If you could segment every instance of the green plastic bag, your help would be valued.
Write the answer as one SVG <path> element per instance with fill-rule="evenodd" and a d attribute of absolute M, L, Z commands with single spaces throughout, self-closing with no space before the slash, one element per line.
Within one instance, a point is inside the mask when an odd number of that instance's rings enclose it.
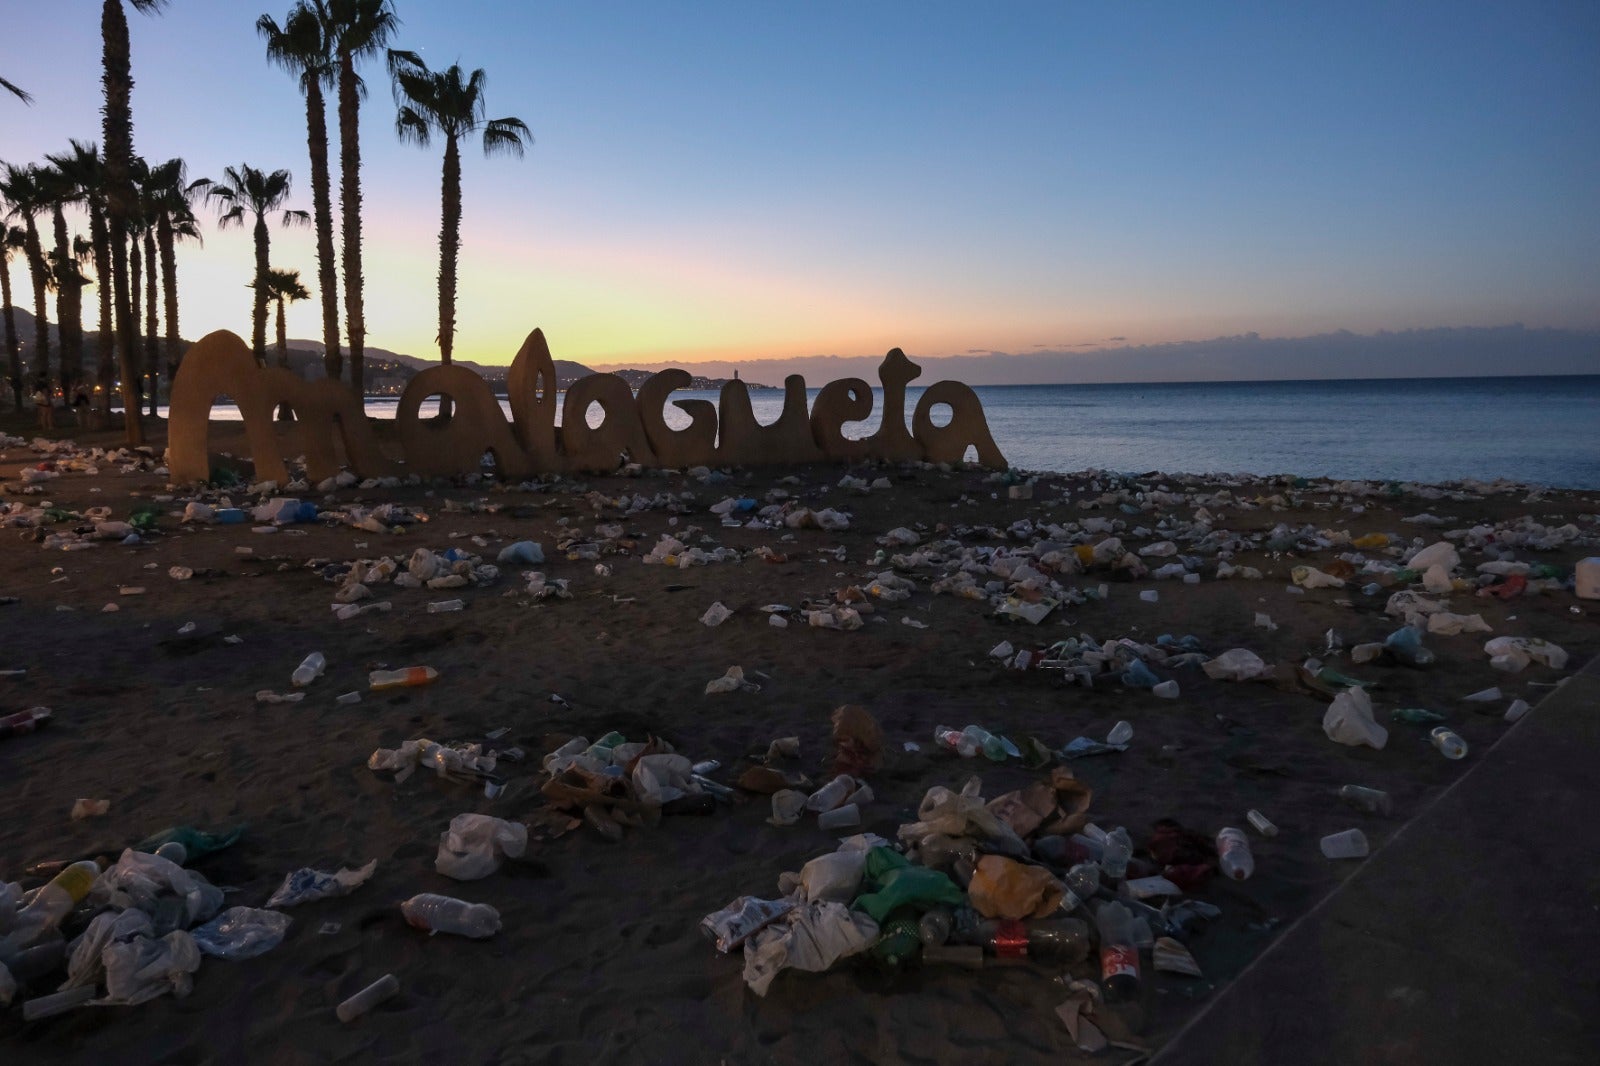
<path fill-rule="evenodd" d="M 888 848 L 877 847 L 869 851 L 863 874 L 863 884 L 871 886 L 875 890 L 857 897 L 853 905 L 882 925 L 890 913 L 902 906 L 921 911 L 938 904 L 962 904 L 967 899 L 964 891 L 943 872 L 911 864 L 904 856 Z"/>
<path fill-rule="evenodd" d="M 184 847 L 189 861 L 224 849 L 239 841 L 247 826 L 241 825 L 223 833 L 209 833 L 190 826 L 169 827 L 156 833 L 134 845 L 134 851 L 153 853 L 164 844 L 176 841 Z"/>

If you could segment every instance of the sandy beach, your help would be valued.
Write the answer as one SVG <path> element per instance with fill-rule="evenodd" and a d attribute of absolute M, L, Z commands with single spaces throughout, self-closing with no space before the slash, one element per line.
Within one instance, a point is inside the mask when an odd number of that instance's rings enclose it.
<path fill-rule="evenodd" d="M 236 906 L 261 907 L 292 869 L 377 866 L 372 879 L 346 896 L 295 906 L 285 942 L 253 960 L 205 959 L 189 994 L 24 1023 L 16 1006 L 0 1015 L 0 1054 L 17 1061 L 323 1062 L 373 1058 L 478 1062 L 1056 1062 L 1080 1055 L 1055 1009 L 1068 996 L 1062 976 L 1097 979 L 1098 965 L 991 960 L 982 970 L 916 964 L 894 973 L 853 958 L 822 974 L 783 972 L 763 998 L 744 987 L 738 953 L 720 956 L 698 925 L 738 896 L 779 897 L 778 879 L 858 831 L 894 840 L 928 790 L 980 775 L 985 799 L 1049 779 L 1050 769 L 958 757 L 933 742 L 935 725 L 976 725 L 1059 750 L 1079 735 L 1100 741 L 1119 720 L 1135 730 L 1127 751 L 1059 762 L 1094 791 L 1089 816 L 1100 828 L 1128 827 L 1138 859 L 1156 820 L 1170 818 L 1210 839 L 1225 825 L 1247 829 L 1256 872 L 1245 882 L 1209 877 L 1191 894 L 1222 911 L 1187 942 L 1203 978 L 1145 971 L 1137 1002 L 1101 1009 L 1119 1063 L 1156 1048 L 1359 863 L 1323 858 L 1320 837 L 1358 826 L 1375 848 L 1499 740 L 1513 699 L 1535 703 L 1600 649 L 1595 605 L 1549 579 L 1512 598 L 1478 595 L 1479 565 L 1494 558 L 1570 572 L 1600 538 L 1600 493 L 1478 485 L 1445 487 L 1166 475 L 1040 474 L 1013 500 L 1015 478 L 925 465 L 738 469 L 709 481 L 677 472 L 545 480 L 534 488 L 456 483 L 274 492 L 314 502 L 325 516 L 270 532 L 180 520 L 188 502 L 255 507 L 244 487 L 198 493 L 167 485 L 157 442 L 150 457 L 48 454 L 14 443 L 0 454 L 7 546 L 0 560 L 0 629 L 5 639 L 4 713 L 49 706 L 48 725 L 0 743 L 0 880 L 39 885 L 24 869 L 49 860 L 106 857 L 167 826 L 248 827 L 238 843 L 192 864 Z M 859 831 L 771 826 L 768 796 L 742 792 L 706 816 L 666 816 L 613 842 L 585 823 L 559 835 L 539 759 L 574 736 L 661 737 L 730 786 L 775 737 L 799 737 L 799 768 L 819 787 L 831 777 L 830 714 L 845 703 L 868 708 L 887 741 Z M 1197 665 L 1149 665 L 1181 690 L 1170 700 L 1102 674 L 1087 688 L 1051 669 L 1015 670 L 990 649 L 1039 650 L 1086 633 L 1096 643 L 1190 637 L 1207 658 L 1242 647 L 1279 669 L 1275 681 L 1217 681 Z M 1396 567 L 1411 549 L 1448 540 L 1459 550 L 1462 587 L 1435 598 L 1490 630 L 1423 637 L 1439 661 L 1425 670 L 1351 659 L 1355 645 L 1383 640 L 1404 622 L 1384 610 L 1410 578 L 1367 595 L 1355 555 Z M 345 564 L 455 548 L 492 563 L 501 547 L 527 539 L 543 545 L 544 565 L 503 567 L 497 582 L 444 590 L 373 584 L 371 600 L 393 606 L 341 621 L 330 608 Z M 1023 552 L 1060 588 L 1110 592 L 1058 605 L 1038 626 L 997 616 L 989 600 L 931 591 L 970 548 L 986 559 Z M 499 762 L 503 793 L 421 772 L 402 782 L 367 767 L 370 754 L 414 738 L 469 743 L 498 730 L 528 758 Z M 532 824 L 528 852 L 485 879 L 461 883 L 434 872 L 439 834 L 467 811 Z M 1384 749 L 1337 745 L 1322 728 L 1331 695 L 1295 680 L 1306 658 L 1369 683 Z M 396 903 L 423 891 L 494 905 L 503 929 L 486 941 L 428 935 L 405 924 Z M 894 556 L 923 550 L 946 561 L 902 569 L 917 590 L 893 603 L 867 593 L 858 630 L 810 627 L 799 610 L 872 585 Z M 92 507 L 120 521 L 147 503 L 160 513 L 140 542 L 61 552 L 47 537 L 85 526 Z M 1567 667 L 1496 671 L 1483 644 L 1497 636 L 1544 638 L 1569 654 Z M 1112 535 L 1150 571 L 1194 554 L 1198 584 L 1077 558 Z M 1442 757 L 1423 726 L 1391 719 L 1396 707 L 1437 711 L 1470 748 L 1460 763 Z M 337 1021 L 334 1006 L 387 972 L 402 990 L 354 1024 Z M 369 669 L 432 665 L 437 683 L 391 693 L 366 692 Z M 680 568 L 643 562 L 665 535 L 728 560 Z M 259 703 L 257 692 L 290 693 L 290 672 L 313 650 L 328 662 L 299 703 Z M 394 503 L 419 518 L 394 532 L 354 528 L 338 515 Z M 774 523 L 728 525 L 710 508 L 731 496 L 779 507 Z M 1393 816 L 1363 815 L 1337 798 L 1346 783 L 1387 791 Z M 800 508 L 848 513 L 848 529 L 790 528 L 782 518 Z M 1295 566 L 1348 574 L 1343 586 L 1294 590 Z M 533 598 L 526 570 L 569 582 L 570 598 Z M 735 665 L 760 691 L 704 692 Z M 78 798 L 110 800 L 105 816 L 71 820 Z M 42 526 L 28 519 L 43 502 L 78 516 Z M 243 438 L 214 426 L 213 449 L 238 451 Z M 1270 839 L 1245 825 L 1253 808 L 1278 826 Z M 783 629 L 760 608 L 777 603 L 797 610 Z M 719 626 L 700 622 L 715 602 L 733 611 Z M 882 544 L 898 527 L 916 533 L 916 545 Z M 1498 685 L 1504 697 L 1477 704 L 1462 697 Z M 427 604 L 455 597 L 464 610 L 429 614 Z M 120 441 L 100 434 L 82 443 L 115 451 Z M 1166 540 L 1175 554 L 1136 556 Z M 59 476 L 24 482 L 43 463 Z"/>

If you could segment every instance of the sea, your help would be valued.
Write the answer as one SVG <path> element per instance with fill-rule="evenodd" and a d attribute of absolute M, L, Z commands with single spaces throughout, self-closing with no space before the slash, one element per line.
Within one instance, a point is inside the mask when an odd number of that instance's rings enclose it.
<path fill-rule="evenodd" d="M 993 438 L 1013 468 L 1068 472 L 1093 468 L 1123 472 L 1240 473 L 1392 481 L 1507 480 L 1559 487 L 1600 489 L 1600 375 L 1300 381 L 976 386 Z M 752 389 L 752 406 L 758 421 L 770 425 L 782 410 L 782 391 Z M 369 398 L 366 408 L 371 418 L 395 418 L 397 399 Z M 874 432 L 881 413 L 881 392 L 877 388 L 874 418 L 843 427 L 849 437 Z M 715 391 L 683 390 L 672 399 L 718 399 Z M 675 429 L 687 425 L 687 417 L 669 404 L 666 419 Z M 237 409 L 218 403 L 212 418 L 239 419 Z M 922 389 L 907 388 L 908 422 Z M 431 415 L 437 406 L 425 402 L 420 413 Z M 598 422 L 600 410 L 592 406 L 588 420 Z M 935 423 L 948 421 L 936 407 Z"/>

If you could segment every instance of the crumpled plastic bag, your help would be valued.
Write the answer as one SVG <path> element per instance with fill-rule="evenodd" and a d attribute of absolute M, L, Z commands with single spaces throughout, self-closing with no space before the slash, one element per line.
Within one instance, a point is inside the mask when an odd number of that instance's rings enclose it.
<path fill-rule="evenodd" d="M 635 763 L 632 773 L 632 781 L 637 798 L 646 805 L 658 807 L 688 794 L 699 793 L 702 789 L 692 780 L 693 764 L 689 758 L 680 754 L 659 753 L 640 756 Z"/>
<path fill-rule="evenodd" d="M 308 868 L 301 868 L 286 875 L 283 883 L 265 904 L 269 908 L 290 906 L 325 898 L 345 895 L 370 879 L 375 870 L 377 859 L 358 869 L 343 868 L 332 874 Z"/>
<path fill-rule="evenodd" d="M 1462 633 L 1492 632 L 1492 628 L 1487 623 L 1479 614 L 1464 615 L 1443 611 L 1439 611 L 1429 615 L 1427 621 L 1428 633 L 1444 635 L 1454 635 Z"/>
<path fill-rule="evenodd" d="M 760 686 L 752 682 L 746 681 L 742 666 L 735 665 L 728 668 L 726 674 L 707 683 L 704 691 L 705 695 L 722 694 L 738 691 L 759 692 Z"/>
<path fill-rule="evenodd" d="M 1064 887 L 1043 867 L 1026 865 L 1000 855 L 984 855 L 978 862 L 968 887 L 971 905 L 986 917 L 1018 920 L 1031 917 L 1045 917 L 1058 909 L 1064 897 Z"/>
<path fill-rule="evenodd" d="M 373 771 L 395 771 L 395 784 L 403 783 L 419 767 L 432 767 L 440 777 L 454 774 L 485 774 L 494 772 L 497 761 L 496 753 L 483 751 L 480 744 L 470 744 L 459 747 L 448 747 L 424 738 L 404 741 L 398 749 L 376 749 L 369 758 L 367 765 Z"/>
<path fill-rule="evenodd" d="M 1028 854 L 1027 845 L 987 807 L 979 792 L 980 780 L 973 776 L 959 794 L 941 786 L 930 788 L 919 805 L 917 822 L 900 825 L 896 835 L 903 841 L 918 840 L 930 834 L 940 834 L 953 837 L 976 836 L 987 840 L 993 848 L 1006 854 L 1021 856 Z"/>
<path fill-rule="evenodd" d="M 748 987 L 759 996 L 765 996 L 777 974 L 786 968 L 809 972 L 824 972 L 840 959 L 863 952 L 878 938 L 879 926 L 873 919 L 838 902 L 816 901 L 790 911 L 785 921 L 766 927 L 745 942 L 745 966 L 743 976 Z"/>
<path fill-rule="evenodd" d="M 1324 716 L 1323 727 L 1326 735 L 1336 742 L 1351 746 L 1365 745 L 1380 750 L 1386 745 L 1388 730 L 1374 719 L 1371 699 L 1363 688 L 1353 687 L 1341 691 L 1332 702 Z"/>
<path fill-rule="evenodd" d="M 855 898 L 859 890 L 867 857 L 867 851 L 859 849 L 842 849 L 810 860 L 801 868 L 799 880 L 807 902 L 828 901 L 847 903 Z"/>
<path fill-rule="evenodd" d="M 230 908 L 204 925 L 193 930 L 191 935 L 202 954 L 235 961 L 257 957 L 272 949 L 282 942 L 292 921 L 292 917 L 277 911 L 240 906 Z"/>
<path fill-rule="evenodd" d="M 1460 563 L 1460 556 L 1454 546 L 1447 541 L 1440 541 L 1419 550 L 1406 562 L 1407 567 L 1420 573 L 1425 572 L 1435 566 L 1441 566 L 1447 571 L 1453 571 Z"/>
<path fill-rule="evenodd" d="M 1244 681 L 1264 677 L 1273 671 L 1255 652 L 1242 648 L 1233 648 L 1205 663 L 1202 668 L 1209 678 L 1221 680 Z"/>
<path fill-rule="evenodd" d="M 150 916 L 135 907 L 121 911 L 104 911 L 94 917 L 87 928 L 69 946 L 67 979 L 60 987 L 61 992 L 76 987 L 90 987 L 100 983 L 106 973 L 102 957 L 105 947 L 114 942 L 149 936 L 153 929 Z"/>
<path fill-rule="evenodd" d="M 447 831 L 441 835 L 435 862 L 436 872 L 460 881 L 476 880 L 488 876 L 499 869 L 504 858 L 519 858 L 525 853 L 527 842 L 527 826 L 482 814 L 466 813 L 454 817 Z"/>
<path fill-rule="evenodd" d="M 834 757 L 834 773 L 860 778 L 880 768 L 885 740 L 882 730 L 874 716 L 863 706 L 850 704 L 837 707 L 831 716 Z"/>
<path fill-rule="evenodd" d="M 1531 662 L 1537 662 L 1555 669 L 1564 669 L 1569 659 L 1568 653 L 1556 644 L 1537 638 L 1505 636 L 1492 639 L 1485 643 L 1484 650 L 1491 658 L 1492 663 L 1511 672 L 1522 669 Z"/>
<path fill-rule="evenodd" d="M 101 953 L 106 975 L 107 996 L 97 1002 L 101 1004 L 137 1005 L 170 992 L 178 999 L 187 996 L 192 989 L 192 974 L 200 967 L 200 952 L 191 934 L 176 929 L 159 940 L 141 936 L 129 941 L 109 944 Z"/>
<path fill-rule="evenodd" d="M 221 908 L 224 894 L 201 875 L 154 854 L 125 849 L 117 863 L 103 872 L 91 892 L 91 900 L 123 910 L 133 907 L 154 915 L 158 898 L 167 893 L 184 899 L 188 924 L 207 920 Z"/>
<path fill-rule="evenodd" d="M 1344 580 L 1309 566 L 1301 565 L 1292 568 L 1291 575 L 1293 584 L 1300 587 L 1309 589 L 1328 588 L 1342 588 L 1346 586 Z"/>
<path fill-rule="evenodd" d="M 705 916 L 701 923 L 702 932 L 715 941 L 719 952 L 726 953 L 742 944 L 757 931 L 791 911 L 797 905 L 793 899 L 765 900 L 750 896 L 741 896 L 725 907 Z"/>

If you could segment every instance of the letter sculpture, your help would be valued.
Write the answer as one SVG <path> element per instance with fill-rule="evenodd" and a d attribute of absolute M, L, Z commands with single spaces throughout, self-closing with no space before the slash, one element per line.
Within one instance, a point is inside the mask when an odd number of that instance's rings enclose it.
<path fill-rule="evenodd" d="M 842 426 L 871 416 L 873 389 L 859 377 L 832 382 L 821 389 L 808 415 L 805 380 L 797 374 L 786 378 L 783 411 L 775 423 L 763 427 L 755 418 L 745 382 L 725 382 L 718 404 L 696 399 L 671 401 L 690 418 L 686 429 L 669 429 L 663 411 L 672 392 L 689 386 L 692 376 L 677 367 L 654 374 L 634 394 L 623 378 L 598 372 L 579 379 L 566 391 L 560 428 L 554 424 L 558 399 L 553 360 L 541 330 L 535 329 L 520 348 L 507 374 L 510 423 L 484 379 L 460 366 L 434 366 L 417 373 L 401 395 L 395 423 L 401 459 L 385 455 L 357 396 L 337 380 L 306 381 L 285 368 L 258 366 L 244 340 L 228 330 L 211 333 L 190 347 L 172 384 L 169 430 L 169 470 L 176 483 L 210 480 L 209 413 L 218 396 L 232 397 L 242 413 L 258 479 L 289 481 L 273 417 L 280 404 L 291 409 L 299 425 L 307 477 L 316 482 L 335 475 L 345 466 L 363 478 L 397 475 L 447 476 L 477 471 L 487 452 L 503 477 L 520 480 L 541 472 L 614 470 L 624 461 L 674 468 L 702 465 L 761 465 L 864 460 L 959 462 L 971 446 L 984 467 L 1003 469 L 1008 465 L 990 434 L 980 400 L 967 384 L 943 380 L 924 390 L 906 430 L 905 387 L 922 373 L 898 348 L 889 352 L 878 369 L 884 398 L 881 428 L 867 439 L 845 438 Z M 422 401 L 437 394 L 450 397 L 456 413 L 444 422 L 419 417 Z M 931 410 L 942 403 L 952 411 L 948 425 L 935 425 Z M 592 428 L 585 417 L 592 403 L 600 405 L 604 418 Z"/>

